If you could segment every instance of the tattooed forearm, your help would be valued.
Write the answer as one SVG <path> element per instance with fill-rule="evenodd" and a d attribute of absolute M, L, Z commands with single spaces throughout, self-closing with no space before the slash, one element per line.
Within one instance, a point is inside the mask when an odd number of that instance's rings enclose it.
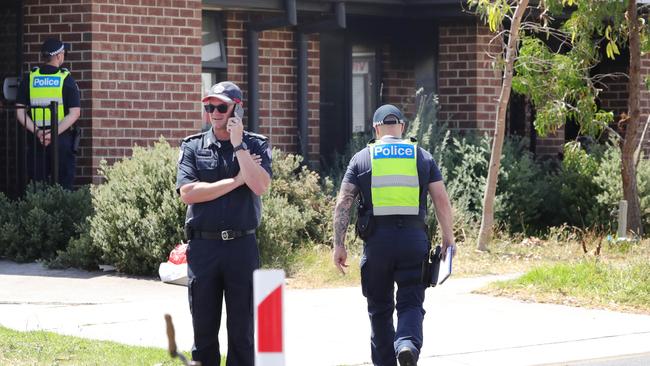
<path fill-rule="evenodd" d="M 359 191 L 357 186 L 349 183 L 342 183 L 337 199 L 334 212 L 334 246 L 344 246 L 347 228 L 350 222 L 350 210 L 355 198 Z"/>

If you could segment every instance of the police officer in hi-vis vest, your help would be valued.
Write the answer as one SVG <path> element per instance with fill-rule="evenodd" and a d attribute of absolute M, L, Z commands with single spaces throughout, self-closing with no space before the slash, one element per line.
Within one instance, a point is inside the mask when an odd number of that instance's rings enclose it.
<path fill-rule="evenodd" d="M 364 241 L 364 248 L 361 263 L 362 294 L 367 298 L 368 310 L 371 326 L 371 357 L 374 365 L 385 366 L 411 366 L 416 366 L 423 340 L 423 320 L 425 312 L 423 306 L 426 285 L 420 281 L 422 261 L 427 257 L 429 246 L 425 223 L 426 217 L 427 195 L 431 196 L 442 233 L 442 252 L 455 245 L 452 229 L 452 209 L 439 170 L 430 153 L 418 147 L 415 139 L 402 139 L 404 128 L 404 119 L 400 110 L 392 105 L 382 105 L 374 114 L 372 123 L 377 137 L 351 159 L 341 185 L 334 212 L 334 263 L 341 272 L 345 273 L 347 254 L 345 243 L 346 230 L 350 221 L 350 211 L 355 198 L 359 197 L 357 232 Z M 393 323 L 393 311 L 397 309 L 397 329 Z M 393 292 L 395 282 L 397 286 L 396 300 Z"/>
<path fill-rule="evenodd" d="M 58 102 L 57 118 L 58 122 L 58 140 L 59 168 L 58 174 L 59 182 L 65 189 L 72 189 L 75 171 L 76 135 L 73 126 L 80 115 L 80 97 L 79 90 L 75 81 L 68 70 L 62 67 L 68 47 L 57 39 L 49 38 L 42 44 L 41 51 L 44 62 L 43 66 L 33 68 L 29 75 L 23 78 L 19 86 L 17 96 L 17 106 L 28 106 L 28 109 L 17 109 L 17 119 L 28 131 L 36 135 L 36 139 L 28 135 L 28 175 L 32 180 L 37 181 L 47 180 L 50 174 L 51 134 L 51 112 L 49 106 L 52 101 Z"/>

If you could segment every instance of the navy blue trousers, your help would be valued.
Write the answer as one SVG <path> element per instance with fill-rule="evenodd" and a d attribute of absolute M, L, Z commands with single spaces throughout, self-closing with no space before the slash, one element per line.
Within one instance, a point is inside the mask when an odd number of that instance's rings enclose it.
<path fill-rule="evenodd" d="M 59 184 L 64 188 L 72 191 L 74 180 L 76 163 L 75 159 L 76 155 L 74 151 L 74 140 L 75 138 L 73 130 L 67 130 L 59 135 L 57 141 L 58 149 L 58 174 Z M 30 179 L 37 182 L 42 181 L 49 181 L 51 172 L 51 155 L 53 150 L 52 145 L 45 147 L 37 141 L 34 141 L 33 136 L 28 135 L 28 151 L 27 155 L 28 175 Z"/>
<path fill-rule="evenodd" d="M 364 251 L 361 261 L 361 279 L 363 295 L 367 298 L 368 310 L 371 326 L 371 355 L 373 364 L 377 366 L 396 366 L 396 353 L 404 347 L 409 347 L 418 357 L 423 341 L 423 330 L 425 286 L 420 283 L 421 264 L 428 251 L 428 240 L 424 230 L 413 228 L 379 227 L 364 245 Z M 397 309 L 397 330 L 393 322 L 393 311 Z M 397 283 L 397 292 L 395 297 L 394 288 Z"/>
<path fill-rule="evenodd" d="M 229 241 L 213 240 L 190 240 L 187 253 L 189 285 L 188 292 L 194 331 L 194 345 L 192 351 L 193 360 L 201 362 L 203 366 L 219 366 L 221 357 L 218 336 L 221 321 L 222 301 L 225 296 L 228 342 L 227 366 L 254 366 L 254 343 L 253 298 L 252 289 L 253 271 L 260 266 L 259 253 L 255 235 L 249 235 Z"/>

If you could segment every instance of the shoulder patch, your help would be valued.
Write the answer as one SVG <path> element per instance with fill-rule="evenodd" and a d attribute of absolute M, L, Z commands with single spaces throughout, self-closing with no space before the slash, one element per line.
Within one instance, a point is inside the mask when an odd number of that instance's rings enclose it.
<path fill-rule="evenodd" d="M 188 136 L 183 139 L 183 142 L 187 142 L 198 138 L 201 138 L 203 134 L 202 132 L 200 133 L 198 133 L 191 135 Z"/>
<path fill-rule="evenodd" d="M 249 136 L 249 137 L 265 141 L 268 140 L 268 137 L 261 134 L 254 133 L 246 131 L 245 130 L 245 135 Z"/>

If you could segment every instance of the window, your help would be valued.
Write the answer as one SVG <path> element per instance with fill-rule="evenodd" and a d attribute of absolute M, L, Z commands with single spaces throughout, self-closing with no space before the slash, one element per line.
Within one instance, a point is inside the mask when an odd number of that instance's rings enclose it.
<path fill-rule="evenodd" d="M 372 125 L 372 120 L 373 110 L 376 104 L 376 78 L 375 74 L 376 64 L 376 52 L 371 48 L 357 45 L 352 47 L 352 132 L 365 132 L 369 130 Z"/>
<path fill-rule="evenodd" d="M 202 91 L 205 92 L 214 84 L 218 81 L 222 81 L 226 79 L 226 74 L 227 66 L 224 39 L 222 28 L 221 14 L 217 12 L 204 11 L 202 15 L 202 52 L 201 56 L 202 60 Z"/>

